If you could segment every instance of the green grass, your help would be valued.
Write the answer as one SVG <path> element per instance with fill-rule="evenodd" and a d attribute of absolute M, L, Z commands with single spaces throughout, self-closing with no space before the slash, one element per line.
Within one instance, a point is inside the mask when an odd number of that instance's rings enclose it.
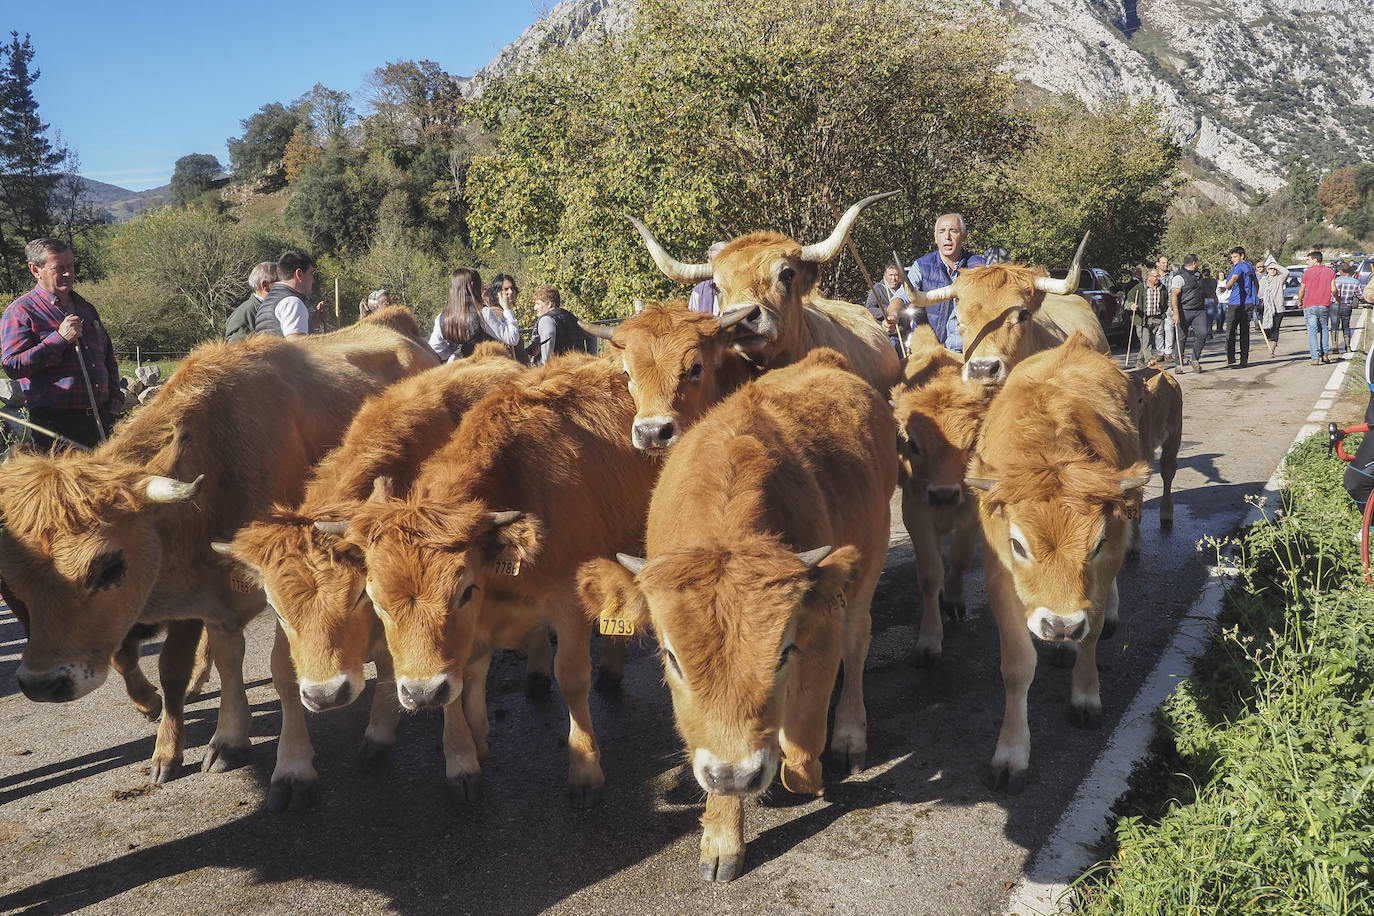
<path fill-rule="evenodd" d="M 1162 707 L 1152 761 L 1133 778 L 1131 792 L 1120 802 L 1110 855 L 1079 882 L 1080 912 L 1096 914 L 1348 914 L 1374 912 L 1374 592 L 1366 585 L 1353 536 L 1360 519 L 1341 485 L 1342 463 L 1326 457 L 1324 432 L 1307 439 L 1289 456 L 1282 510 L 1243 533 L 1234 548 L 1239 571 L 1224 599 L 1214 641 L 1195 673 Z"/>
<path fill-rule="evenodd" d="M 160 383 L 165 382 L 180 364 L 181 360 L 168 359 L 164 360 L 145 360 L 142 365 L 156 365 L 160 367 L 161 371 Z M 131 360 L 120 360 L 118 364 L 120 377 L 127 376 L 133 379 L 137 363 Z"/>

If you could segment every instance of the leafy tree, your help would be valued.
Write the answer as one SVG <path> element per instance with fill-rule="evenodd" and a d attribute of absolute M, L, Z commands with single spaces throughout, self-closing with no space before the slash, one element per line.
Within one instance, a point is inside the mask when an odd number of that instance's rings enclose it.
<path fill-rule="evenodd" d="M 170 184 L 173 205 L 180 207 L 188 206 L 203 194 L 214 187 L 216 178 L 223 169 L 216 156 L 209 154 L 190 154 L 179 158 L 176 162 Z"/>
<path fill-rule="evenodd" d="M 378 146 L 385 147 L 422 144 L 431 138 L 447 144 L 461 121 L 464 102 L 456 81 L 433 60 L 391 62 L 373 71 L 367 82 L 368 93 L 366 101 L 373 113 L 366 126 Z"/>
<path fill-rule="evenodd" d="M 285 181 L 283 159 L 287 145 L 294 133 L 306 120 L 299 110 L 275 102 L 263 105 L 256 114 L 240 122 L 244 130 L 243 137 L 227 139 L 231 165 L 235 177 L 243 181 L 262 181 L 269 187 L 280 187 Z"/>
<path fill-rule="evenodd" d="M 1319 197 L 1320 175 L 1308 162 L 1306 157 L 1296 154 L 1290 154 L 1284 158 L 1283 163 L 1286 167 L 1287 186 L 1286 191 L 1287 196 L 1303 221 L 1319 220 L 1322 216 L 1322 209 Z"/>
<path fill-rule="evenodd" d="M 284 175 L 288 183 L 294 182 L 306 165 L 324 158 L 324 149 L 311 143 L 311 131 L 303 126 L 293 134 L 286 147 L 283 156 Z"/>
<path fill-rule="evenodd" d="M 1014 84 L 999 68 L 1004 59 L 1003 25 L 975 15 L 971 6 L 888 0 L 750 0 L 643 0 L 627 33 L 587 36 L 574 46 L 547 52 L 540 66 L 488 87 L 477 105 L 482 126 L 497 135 L 495 150 L 475 156 L 464 180 L 475 241 L 488 248 L 504 237 L 529 254 L 532 267 L 592 315 L 623 311 L 634 296 L 666 296 L 674 288 L 657 273 L 625 215 L 641 216 L 670 250 L 698 261 L 712 241 L 771 227 L 810 243 L 828 235 L 836 220 L 822 192 L 829 189 L 841 206 L 877 191 L 904 191 L 861 220 L 855 236 L 870 265 L 886 262 L 893 246 L 926 245 L 934 215 L 954 207 L 978 217 L 1001 203 L 995 180 L 1024 135 L 1024 122 L 1010 108 Z M 858 293 L 863 285 L 847 256 L 822 282 Z"/>
<path fill-rule="evenodd" d="M 1035 264 L 1066 265 L 1086 232 L 1092 232 L 1085 260 L 1114 274 L 1129 266 L 1143 263 L 1156 253 L 1167 224 L 1167 212 L 1183 179 L 1178 169 L 1182 151 L 1161 125 L 1158 108 L 1150 102 L 1117 107 L 1110 111 L 1093 111 L 1075 99 L 1066 99 L 1041 111 L 1036 119 L 1042 132 L 1017 162 L 1009 183 L 1016 202 L 994 226 L 991 236 L 1009 249 L 1015 259 Z"/>
<path fill-rule="evenodd" d="M 293 108 L 304 113 L 310 125 L 312 135 L 309 139 L 316 147 L 344 142 L 346 128 L 358 115 L 351 104 L 351 96 L 345 91 L 329 89 L 317 82 L 312 89 L 293 104 Z"/>
<path fill-rule="evenodd" d="M 1318 200 L 1327 219 L 1332 220 L 1352 209 L 1356 208 L 1362 203 L 1363 197 L 1355 182 L 1355 167 L 1346 167 L 1332 170 L 1320 183 L 1318 190 Z"/>
<path fill-rule="evenodd" d="M 1169 254 L 1177 265 L 1187 253 L 1197 254 L 1202 265 L 1212 268 L 1214 274 L 1224 276 L 1230 271 L 1229 250 L 1237 245 L 1244 247 L 1252 264 L 1258 264 L 1269 249 L 1265 225 L 1256 215 L 1235 213 L 1216 206 L 1185 215 L 1177 215 L 1171 220 L 1163 240 L 1163 251 Z M 1280 249 L 1271 249 L 1277 257 Z"/>
<path fill-rule="evenodd" d="M 293 192 L 285 211 L 286 225 L 305 234 L 312 249 L 318 250 L 359 252 L 365 250 L 376 227 L 378 210 L 389 188 L 358 154 L 339 149 L 326 151 L 322 158 L 303 167 L 293 186 Z"/>
<path fill-rule="evenodd" d="M 32 88 L 41 72 L 32 66 L 34 53 L 28 34 L 20 41 L 17 31 L 11 31 L 11 42 L 0 46 L 0 146 L 0 261 L 6 287 L 13 289 L 28 285 L 28 275 L 24 268 L 23 247 L 27 240 L 48 235 L 52 228 L 50 197 L 60 178 L 70 152 L 63 146 L 53 144 L 46 136 L 49 125 L 40 120 Z"/>
<path fill-rule="evenodd" d="M 242 299 L 250 268 L 265 257 L 275 257 L 278 250 L 264 251 L 253 235 L 228 217 L 206 208 L 194 207 L 184 209 L 162 208 L 144 212 L 122 228 L 110 246 L 115 275 L 171 294 L 206 336 L 218 333 L 232 308 Z"/>

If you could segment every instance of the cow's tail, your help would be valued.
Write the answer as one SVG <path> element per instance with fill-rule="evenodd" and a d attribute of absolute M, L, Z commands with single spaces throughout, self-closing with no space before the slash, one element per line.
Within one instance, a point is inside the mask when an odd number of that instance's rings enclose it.
<path fill-rule="evenodd" d="M 358 323 L 383 326 L 410 337 L 425 340 L 424 336 L 413 313 L 406 306 L 394 305 L 369 314 L 360 319 Z"/>

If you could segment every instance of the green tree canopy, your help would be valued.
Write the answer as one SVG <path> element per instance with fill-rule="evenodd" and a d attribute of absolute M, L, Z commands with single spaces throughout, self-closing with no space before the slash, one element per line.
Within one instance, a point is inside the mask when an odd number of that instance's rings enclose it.
<path fill-rule="evenodd" d="M 270 187 L 284 185 L 283 158 L 288 143 L 295 132 L 306 120 L 299 109 L 274 102 L 263 105 L 253 116 L 241 121 L 244 133 L 240 138 L 228 138 L 227 143 L 232 171 L 237 179 L 247 181 L 264 180 Z"/>
<path fill-rule="evenodd" d="M 1025 135 L 1024 122 L 1012 110 L 1013 81 L 999 69 L 1004 59 L 1004 22 L 980 17 L 971 6 L 885 0 L 642 0 L 628 33 L 588 37 L 572 47 L 548 52 L 539 66 L 489 87 L 479 102 L 482 124 L 497 136 L 494 150 L 476 156 L 464 179 L 474 240 L 487 248 L 506 237 L 529 256 L 533 267 L 591 315 L 624 312 L 633 296 L 669 294 L 675 288 L 658 274 L 625 216 L 639 215 L 677 256 L 698 261 L 713 241 L 768 227 L 810 243 L 828 234 L 836 220 L 822 193 L 828 188 L 841 207 L 874 192 L 900 189 L 904 195 L 869 212 L 855 236 L 873 268 L 889 260 L 892 246 L 925 250 L 935 214 L 958 208 L 974 219 L 995 209 L 1001 198 L 996 178 Z M 846 256 L 837 285 L 857 295 L 863 284 Z"/>
<path fill-rule="evenodd" d="M 1188 214 L 1177 215 L 1171 220 L 1163 242 L 1162 253 L 1167 253 L 1176 265 L 1181 263 L 1184 256 L 1191 253 L 1197 255 L 1202 266 L 1210 267 L 1215 275 L 1226 276 L 1231 268 L 1228 252 L 1232 247 L 1239 246 L 1245 248 L 1248 260 L 1253 264 L 1260 264 L 1269 248 L 1265 225 L 1257 215 L 1236 213 L 1217 207 L 1210 207 Z M 1274 253 L 1277 258 L 1280 253 L 1275 249 Z"/>
<path fill-rule="evenodd" d="M 1010 178 L 1015 200 L 992 230 L 992 240 L 1007 246 L 1013 258 L 1026 263 L 1065 266 L 1086 232 L 1092 232 L 1085 261 L 1116 274 L 1126 266 L 1141 264 L 1154 256 L 1168 223 L 1167 212 L 1183 179 L 1178 169 L 1182 151 L 1162 127 L 1156 105 L 1146 102 L 1114 107 L 1111 111 L 1092 111 L 1076 100 L 1064 99 L 1036 114 L 1041 134 L 1018 161 Z"/>
<path fill-rule="evenodd" d="M 178 159 L 175 164 L 174 171 L 170 184 L 173 206 L 186 207 L 207 191 L 214 187 L 215 180 L 222 170 L 222 166 L 213 154 L 189 154 Z"/>

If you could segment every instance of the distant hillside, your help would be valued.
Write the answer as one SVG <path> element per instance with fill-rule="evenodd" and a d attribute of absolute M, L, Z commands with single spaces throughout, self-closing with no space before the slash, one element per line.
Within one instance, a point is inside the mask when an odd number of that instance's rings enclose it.
<path fill-rule="evenodd" d="M 82 178 L 86 188 L 87 198 L 97 208 L 105 210 L 117 223 L 129 220 L 145 209 L 167 203 L 170 199 L 170 185 L 165 185 L 139 192 L 132 191 L 121 187 L 87 178 Z"/>

